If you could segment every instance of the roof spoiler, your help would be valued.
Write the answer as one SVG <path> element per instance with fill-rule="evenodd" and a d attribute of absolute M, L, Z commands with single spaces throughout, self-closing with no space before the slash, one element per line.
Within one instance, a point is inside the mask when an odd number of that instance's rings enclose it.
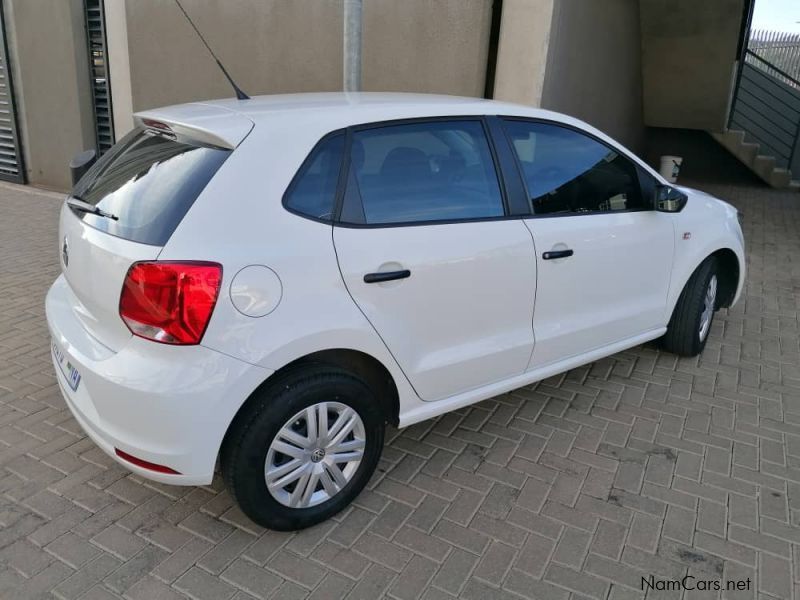
<path fill-rule="evenodd" d="M 227 149 L 234 149 L 243 141 L 254 127 L 254 122 L 239 113 L 214 105 L 198 103 L 192 103 L 136 113 L 133 117 L 135 126 L 153 130 L 161 134 L 168 133 L 193 139 L 201 143 Z"/>

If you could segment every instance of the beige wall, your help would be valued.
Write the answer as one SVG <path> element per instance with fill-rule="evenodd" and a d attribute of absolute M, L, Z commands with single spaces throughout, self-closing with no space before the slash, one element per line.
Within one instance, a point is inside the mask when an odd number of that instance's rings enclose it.
<path fill-rule="evenodd" d="M 363 49 L 363 88 L 368 91 L 406 91 L 475 96 L 483 96 L 491 20 L 492 0 L 364 0 Z"/>
<path fill-rule="evenodd" d="M 28 180 L 32 184 L 61 190 L 68 189 L 71 185 L 68 162 L 78 152 L 95 146 L 92 107 L 90 94 L 88 62 L 82 0 L 3 0 L 7 25 L 9 52 L 14 84 L 20 134 Z"/>
<path fill-rule="evenodd" d="M 546 70 L 554 7 L 560 0 L 505 0 L 503 4 L 495 79 L 494 98 L 502 100 L 535 106 L 539 106 L 541 102 Z"/>
<path fill-rule="evenodd" d="M 639 0 L 604 0 L 600 2 L 581 0 L 557 0 L 555 8 L 549 46 L 546 75 L 542 92 L 541 107 L 576 116 L 607 133 L 635 151 L 642 151 L 644 136 L 640 51 Z"/>
<path fill-rule="evenodd" d="M 744 0 L 670 0 L 641 0 L 641 9 L 645 122 L 648 126 L 698 129 L 721 131 L 725 128 L 734 79 L 737 44 L 743 13 Z"/>
<path fill-rule="evenodd" d="M 200 0 L 183 0 L 183 5 L 239 85 L 250 95 L 273 93 L 340 90 L 342 85 L 342 0 L 227 0 L 223 3 Z M 492 0 L 364 0 L 363 84 L 364 90 L 422 91 L 467 95 L 483 95 Z M 109 54 L 116 132 L 118 139 L 130 126 L 130 112 L 187 101 L 233 96 L 231 89 L 196 35 L 173 3 L 160 0 L 106 0 Z"/>

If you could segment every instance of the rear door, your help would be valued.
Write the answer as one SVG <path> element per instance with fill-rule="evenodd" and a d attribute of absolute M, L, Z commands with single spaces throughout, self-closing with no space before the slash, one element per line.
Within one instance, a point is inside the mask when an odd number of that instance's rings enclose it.
<path fill-rule="evenodd" d="M 553 123 L 508 119 L 504 125 L 518 159 L 535 215 L 524 220 L 534 237 L 538 267 L 537 293 L 533 324 L 537 342 L 529 368 L 535 368 L 582 354 L 662 327 L 673 259 L 674 231 L 672 216 L 653 210 L 654 179 L 620 150 L 609 146 L 586 133 Z"/>
<path fill-rule="evenodd" d="M 178 134 L 162 123 L 160 129 L 138 128 L 130 133 L 104 155 L 77 184 L 71 196 L 112 215 L 105 217 L 77 210 L 65 203 L 60 216 L 59 243 L 62 270 L 73 296 L 74 311 L 88 331 L 111 350 L 118 350 L 132 336 L 118 313 L 121 288 L 132 262 L 156 259 L 164 245 L 206 185 L 230 154 L 230 149 L 215 147 Z"/>
<path fill-rule="evenodd" d="M 334 240 L 340 268 L 350 294 L 377 331 L 423 400 L 438 400 L 524 372 L 533 349 L 532 317 L 536 278 L 536 264 L 530 232 L 519 218 L 508 218 L 488 138 L 481 119 L 455 119 L 392 124 L 358 129 L 352 133 L 350 170 L 339 223 L 334 228 Z"/>

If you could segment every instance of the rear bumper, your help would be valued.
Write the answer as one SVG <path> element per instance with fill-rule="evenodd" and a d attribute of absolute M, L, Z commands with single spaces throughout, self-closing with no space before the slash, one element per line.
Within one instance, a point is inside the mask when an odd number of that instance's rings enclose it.
<path fill-rule="evenodd" d="M 91 439 L 110 456 L 130 470 L 152 480 L 176 485 L 203 485 L 211 482 L 220 445 L 229 424 L 242 403 L 272 372 L 201 346 L 168 346 L 133 337 L 117 352 L 110 350 L 90 335 L 73 312 L 67 283 L 61 275 L 49 290 L 46 301 L 47 322 L 53 341 L 82 377 L 74 392 L 54 359 L 56 374 L 66 402 L 76 419 Z M 178 474 L 159 473 L 133 464 L 118 457 L 115 448 L 143 460 L 175 470 Z"/>

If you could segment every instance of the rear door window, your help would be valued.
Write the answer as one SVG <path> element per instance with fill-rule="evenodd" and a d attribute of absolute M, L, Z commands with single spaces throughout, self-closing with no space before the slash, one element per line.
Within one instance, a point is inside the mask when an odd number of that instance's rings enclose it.
<path fill-rule="evenodd" d="M 391 125 L 357 131 L 353 135 L 351 162 L 355 180 L 363 205 L 364 223 L 372 225 L 482 219 L 504 216 L 504 206 L 495 166 L 482 124 L 477 120 L 453 120 Z M 343 212 L 342 220 L 347 221 Z"/>
<path fill-rule="evenodd" d="M 172 234 L 204 188 L 230 154 L 230 150 L 202 145 L 185 138 L 160 133 L 138 128 L 127 135 L 98 161 L 75 186 L 72 195 L 118 217 L 114 220 L 84 212 L 74 211 L 86 224 L 120 238 L 145 244 L 163 246 Z"/>

